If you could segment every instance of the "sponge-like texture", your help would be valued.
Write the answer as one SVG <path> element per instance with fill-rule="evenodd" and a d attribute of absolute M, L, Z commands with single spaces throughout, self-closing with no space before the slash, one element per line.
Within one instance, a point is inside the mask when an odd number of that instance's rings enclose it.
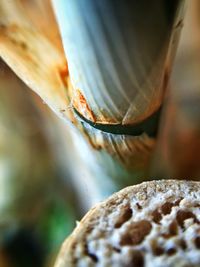
<path fill-rule="evenodd" d="M 64 243 L 56 263 L 56 267 L 112 267 L 172 267 L 179 267 L 200 266 L 200 182 L 168 180 L 145 182 L 139 185 L 127 187 L 112 196 L 89 211 L 83 219 L 78 225 L 72 234 Z"/>

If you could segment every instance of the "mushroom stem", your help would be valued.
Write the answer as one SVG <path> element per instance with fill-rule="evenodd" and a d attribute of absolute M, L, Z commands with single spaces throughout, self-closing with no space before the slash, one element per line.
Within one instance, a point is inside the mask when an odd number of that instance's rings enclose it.
<path fill-rule="evenodd" d="M 165 0 L 159 1 L 155 0 L 151 1 L 141 0 L 142 1 L 88 0 L 80 1 L 76 0 L 68 1 L 62 0 L 58 1 L 54 0 L 54 7 L 59 25 L 68 63 L 71 86 L 71 96 L 73 107 L 84 117 L 88 120 L 94 123 L 109 125 L 115 124 L 128 125 L 134 125 L 146 119 L 159 109 L 162 103 L 172 62 L 174 56 L 182 25 L 184 1 L 180 0 L 166 1 Z"/>

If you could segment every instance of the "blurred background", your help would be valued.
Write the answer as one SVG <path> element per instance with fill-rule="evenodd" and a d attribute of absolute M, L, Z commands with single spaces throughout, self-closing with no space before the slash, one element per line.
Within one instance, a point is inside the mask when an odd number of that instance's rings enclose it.
<path fill-rule="evenodd" d="M 70 233 L 75 224 L 76 219 L 80 217 L 81 209 L 76 198 L 76 193 L 70 179 L 70 173 L 67 168 L 62 168 L 55 151 L 54 146 L 59 150 L 59 130 L 55 130 L 56 120 L 54 116 L 35 94 L 31 93 L 26 87 L 6 65 L 1 60 L 0 65 L 0 177 L 0 247 L 2 246 L 0 260 L 0 266 L 52 266 L 45 263 L 51 261 L 51 257 L 57 250 L 66 235 Z M 67 155 L 63 156 L 67 163 Z M 68 149 L 72 149 L 69 142 Z M 66 132 L 66 138 L 71 138 L 69 137 Z"/>
<path fill-rule="evenodd" d="M 131 175 L 124 175 L 122 180 L 117 180 L 112 174 L 112 170 L 108 173 L 104 171 L 103 161 L 100 165 L 101 159 L 98 153 L 92 151 L 86 141 L 66 125 L 43 103 L 41 99 L 26 86 L 4 62 L 0 59 L 0 267 L 51 267 L 62 243 L 85 213 L 91 206 L 108 196 L 113 192 L 138 181 L 134 180 L 138 173 Z M 144 177 L 143 180 L 164 178 L 189 179 L 198 180 L 200 176 L 200 0 L 188 1 L 186 15 L 183 24 L 183 29 L 168 91 L 165 100 L 156 144 L 151 159 L 151 165 L 148 178 Z M 109 166 L 117 168 L 108 156 Z M 36 15 L 41 19 L 42 12 Z"/>

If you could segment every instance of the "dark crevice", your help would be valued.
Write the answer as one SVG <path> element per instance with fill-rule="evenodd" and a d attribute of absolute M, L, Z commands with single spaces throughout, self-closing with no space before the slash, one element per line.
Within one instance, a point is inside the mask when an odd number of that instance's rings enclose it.
<path fill-rule="evenodd" d="M 177 213 L 177 214 L 176 218 L 179 225 L 183 228 L 184 228 L 184 221 L 188 219 L 193 219 L 194 223 L 199 223 L 199 222 L 196 217 L 192 212 L 183 210 L 179 210 Z"/>
<path fill-rule="evenodd" d="M 142 208 L 142 207 L 137 201 L 136 205 L 139 210 L 143 209 Z"/>
<path fill-rule="evenodd" d="M 166 252 L 168 256 L 172 256 L 173 255 L 177 252 L 176 249 L 177 248 L 169 248 Z"/>
<path fill-rule="evenodd" d="M 134 222 L 128 226 L 127 232 L 122 235 L 120 243 L 121 246 L 132 246 L 140 244 L 150 232 L 152 228 L 152 226 L 150 222 L 146 220 L 140 220 L 142 221 Z"/>
<path fill-rule="evenodd" d="M 91 259 L 92 259 L 93 262 L 97 263 L 98 262 L 98 258 L 94 253 L 90 252 L 87 244 L 85 244 L 85 252 L 87 256 Z"/>
<path fill-rule="evenodd" d="M 200 248 L 200 236 L 199 236 L 197 237 L 196 237 L 194 241 L 195 245 L 199 250 Z"/>
<path fill-rule="evenodd" d="M 164 254 L 164 249 L 159 245 L 158 245 L 156 240 L 153 240 L 151 246 L 153 254 L 153 255 L 158 256 L 160 256 Z"/>
<path fill-rule="evenodd" d="M 173 203 L 167 202 L 165 203 L 161 206 L 161 210 L 164 215 L 170 214 L 171 212 L 171 210 L 174 205 Z"/>
<path fill-rule="evenodd" d="M 132 267 L 136 266 L 139 267 L 143 267 L 145 266 L 145 262 L 144 257 L 141 251 L 138 251 L 136 250 L 131 252 L 134 254 L 132 254 L 132 258 L 129 266 L 131 267 L 132 265 Z"/>
<path fill-rule="evenodd" d="M 160 223 L 161 218 L 162 220 L 162 215 L 161 214 L 158 210 L 154 210 L 152 213 L 153 221 L 158 224 L 159 223 Z"/>
<path fill-rule="evenodd" d="M 129 125 L 115 124 L 105 124 L 95 123 L 89 120 L 84 117 L 74 108 L 73 109 L 74 111 L 77 116 L 84 126 L 86 123 L 95 128 L 104 132 L 119 135 L 125 135 L 138 136 L 144 133 L 148 134 L 151 137 L 156 137 L 158 130 L 159 122 L 161 114 L 162 109 L 161 108 L 145 120 L 141 122 L 134 125 Z"/>
<path fill-rule="evenodd" d="M 121 253 L 121 249 L 116 247 L 113 247 L 113 250 L 118 253 Z"/>
<path fill-rule="evenodd" d="M 115 228 L 119 228 L 132 217 L 132 210 L 129 206 L 125 206 L 127 207 L 124 207 L 121 213 L 121 214 L 118 219 L 116 223 L 115 224 Z"/>
<path fill-rule="evenodd" d="M 185 241 L 186 240 L 180 239 L 178 243 L 181 248 L 181 249 L 186 250 L 187 249 L 187 245 Z"/>

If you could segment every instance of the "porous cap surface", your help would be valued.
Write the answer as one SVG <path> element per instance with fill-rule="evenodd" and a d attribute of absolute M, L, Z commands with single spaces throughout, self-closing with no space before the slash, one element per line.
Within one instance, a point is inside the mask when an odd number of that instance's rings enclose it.
<path fill-rule="evenodd" d="M 113 195 L 105 201 L 92 208 L 78 225 L 70 237 L 64 243 L 56 263 L 56 267 L 130 267 L 181 267 L 200 266 L 200 182 L 170 180 L 149 181 L 135 186 L 128 187 Z"/>

